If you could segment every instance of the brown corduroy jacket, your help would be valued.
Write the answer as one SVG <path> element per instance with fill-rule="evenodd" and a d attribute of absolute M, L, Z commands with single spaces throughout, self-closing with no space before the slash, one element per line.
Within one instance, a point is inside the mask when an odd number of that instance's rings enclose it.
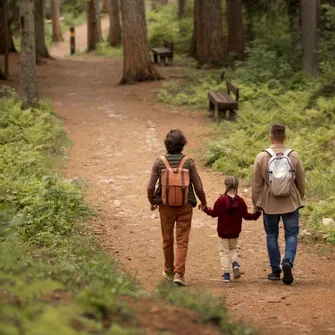
<path fill-rule="evenodd" d="M 267 214 L 284 214 L 294 212 L 295 210 L 304 206 L 302 200 L 305 193 L 305 181 L 304 170 L 298 153 L 294 151 L 289 156 L 295 172 L 295 179 L 291 195 L 286 197 L 275 197 L 270 193 L 268 185 L 268 165 L 270 158 L 269 154 L 265 152 L 262 152 L 257 155 L 255 160 L 253 170 L 252 193 L 252 199 L 254 206 L 261 208 Z M 277 153 L 281 152 L 287 149 L 284 145 L 273 144 L 269 147 Z"/>

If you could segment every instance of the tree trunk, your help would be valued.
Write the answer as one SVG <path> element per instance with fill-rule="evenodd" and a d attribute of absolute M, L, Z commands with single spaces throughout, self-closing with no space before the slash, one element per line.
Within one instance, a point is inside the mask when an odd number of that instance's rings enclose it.
<path fill-rule="evenodd" d="M 242 6 L 242 0 L 226 0 L 227 15 L 228 31 L 228 53 L 235 59 L 240 60 L 244 60 L 245 50 L 245 40 L 243 19 Z"/>
<path fill-rule="evenodd" d="M 6 30 L 4 18 L 5 12 L 5 0 L 0 0 L 0 54 L 5 53 L 5 41 L 6 43 L 5 32 Z M 10 24 L 8 27 L 8 48 L 9 52 L 14 52 L 16 51 L 14 45 L 12 35 L 12 33 L 10 29 Z"/>
<path fill-rule="evenodd" d="M 52 23 L 52 40 L 53 42 L 57 42 L 64 41 L 62 34 L 60 21 L 59 19 L 60 15 L 59 4 L 59 0 L 51 0 L 50 9 L 51 9 Z"/>
<path fill-rule="evenodd" d="M 248 43 L 254 40 L 254 34 L 255 36 L 254 29 L 254 10 L 255 12 L 254 4 L 249 0 L 247 1 L 245 0 L 243 1 L 245 9 L 246 27 L 246 37 L 247 43 Z"/>
<path fill-rule="evenodd" d="M 181 19 L 185 17 L 186 15 L 185 9 L 186 5 L 186 0 L 178 0 L 178 18 Z"/>
<path fill-rule="evenodd" d="M 316 78 L 319 74 L 319 68 L 317 50 L 318 52 L 317 39 L 317 28 L 318 24 L 319 4 L 319 0 L 301 0 L 301 10 L 302 32 L 303 61 L 302 70 L 308 75 Z"/>
<path fill-rule="evenodd" d="M 156 2 L 160 5 L 167 5 L 168 4 L 168 0 L 156 0 Z"/>
<path fill-rule="evenodd" d="M 110 11 L 110 0 L 103 0 L 102 5 L 102 13 L 109 13 Z"/>
<path fill-rule="evenodd" d="M 194 0 L 193 17 L 193 30 L 190 48 L 189 55 L 194 58 L 197 59 L 197 53 L 196 42 L 196 38 L 197 32 L 196 34 L 197 24 L 197 18 L 198 14 L 199 0 Z"/>
<path fill-rule="evenodd" d="M 109 13 L 110 19 L 109 33 L 108 40 L 109 44 L 114 47 L 119 46 L 121 43 L 121 29 L 120 18 L 119 1 L 117 0 L 110 0 L 110 9 Z"/>
<path fill-rule="evenodd" d="M 5 80 L 6 78 L 6 76 L 5 76 L 3 71 L 2 70 L 0 66 L 0 80 Z"/>
<path fill-rule="evenodd" d="M 25 99 L 28 104 L 32 104 L 33 100 L 38 99 L 38 97 L 36 82 L 36 64 L 35 41 L 35 36 L 34 31 L 35 27 L 34 22 L 34 0 L 20 0 L 20 20 L 21 42 L 20 67 L 20 83 L 21 97 Z"/>
<path fill-rule="evenodd" d="M 49 53 L 45 43 L 45 37 L 44 16 L 44 1 L 42 0 L 35 0 L 35 41 L 36 55 L 36 59 L 38 59 L 42 57 L 49 57 Z"/>
<path fill-rule="evenodd" d="M 221 0 L 198 0 L 199 4 L 196 15 L 196 41 L 197 59 L 200 65 L 209 64 L 213 66 L 222 66 L 225 62 L 225 53 L 224 38 L 222 24 L 222 17 Z"/>
<path fill-rule="evenodd" d="M 301 65 L 301 36 L 300 12 L 300 0 L 290 0 L 288 4 L 287 11 L 288 16 L 289 20 L 289 24 L 291 37 L 291 53 L 292 55 L 291 64 L 295 71 L 298 71 Z"/>
<path fill-rule="evenodd" d="M 144 0 L 123 0 L 121 3 L 121 8 L 123 27 L 122 37 L 123 45 L 123 58 L 124 62 L 123 71 L 123 77 L 120 84 L 131 84 L 136 82 L 162 79 L 162 77 L 154 67 L 151 61 L 149 50 L 149 45 L 147 36 L 147 32 L 145 16 L 145 9 Z"/>
<path fill-rule="evenodd" d="M 97 43 L 102 42 L 102 37 L 100 19 L 100 13 L 99 9 L 98 2 L 97 0 L 91 0 L 87 2 L 86 12 L 87 16 L 87 51 L 91 51 L 96 49 L 96 47 Z"/>

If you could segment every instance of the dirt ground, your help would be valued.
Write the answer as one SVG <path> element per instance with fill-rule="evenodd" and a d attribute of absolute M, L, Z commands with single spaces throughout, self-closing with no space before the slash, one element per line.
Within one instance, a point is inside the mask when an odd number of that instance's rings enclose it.
<path fill-rule="evenodd" d="M 171 128 L 181 128 L 186 134 L 189 144 L 184 152 L 194 158 L 209 138 L 210 122 L 202 111 L 194 111 L 158 103 L 154 99 L 154 93 L 163 82 L 144 83 L 132 86 L 117 86 L 122 73 L 122 59 L 102 59 L 93 55 L 81 55 L 69 58 L 65 56 L 69 49 L 66 42 L 51 48 L 51 54 L 58 58 L 38 67 L 38 84 L 41 97 L 52 100 L 57 114 L 62 121 L 73 145 L 66 173 L 67 177 L 79 177 L 85 179 L 88 185 L 87 196 L 91 205 L 99 214 L 92 223 L 104 249 L 120 261 L 121 267 L 136 276 L 143 288 L 153 291 L 161 281 L 163 258 L 158 213 L 150 211 L 146 195 L 146 186 L 154 159 L 164 152 L 163 138 Z M 194 209 L 194 217 L 187 262 L 186 277 L 189 286 L 183 289 L 198 292 L 211 291 L 216 298 L 225 301 L 233 320 L 241 320 L 259 330 L 262 335 L 287 334 L 335 334 L 335 266 L 334 249 L 325 249 L 316 245 L 299 245 L 294 271 L 295 283 L 288 287 L 279 282 L 270 282 L 265 279 L 269 269 L 262 219 L 255 222 L 245 222 L 239 244 L 242 279 L 227 284 L 222 282 L 215 220 Z M 203 181 L 209 204 L 213 203 L 223 190 L 223 176 L 205 168 L 198 162 L 197 166 Z M 18 82 L 17 65 L 18 59 L 12 58 L 14 73 L 10 85 L 16 87 Z M 251 210 L 250 188 L 241 187 L 240 193 L 246 200 Z M 84 48 L 86 27 L 77 27 L 77 35 L 81 36 L 80 49 Z M 172 68 L 158 68 L 168 77 Z"/>

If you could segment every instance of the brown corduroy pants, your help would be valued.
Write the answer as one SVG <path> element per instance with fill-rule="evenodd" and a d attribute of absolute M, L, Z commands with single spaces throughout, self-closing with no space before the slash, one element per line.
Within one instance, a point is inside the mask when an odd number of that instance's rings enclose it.
<path fill-rule="evenodd" d="M 164 205 L 160 205 L 159 208 L 161 223 L 161 228 L 163 240 L 163 248 L 165 264 L 164 265 L 164 270 L 168 272 L 170 271 L 178 274 L 184 277 L 185 270 L 185 266 L 188 248 L 189 236 L 191 228 L 193 209 L 191 204 L 185 204 L 184 206 L 178 207 L 172 207 Z M 174 227 L 176 223 L 176 253 L 174 256 Z"/>

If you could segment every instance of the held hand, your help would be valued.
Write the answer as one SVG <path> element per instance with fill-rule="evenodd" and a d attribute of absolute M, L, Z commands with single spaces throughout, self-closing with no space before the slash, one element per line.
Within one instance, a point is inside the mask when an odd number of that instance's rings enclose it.
<path fill-rule="evenodd" d="M 153 211 L 157 210 L 159 207 L 158 205 L 153 204 L 150 206 L 150 210 Z"/>
<path fill-rule="evenodd" d="M 207 204 L 200 204 L 198 207 L 198 209 L 203 211 L 207 208 Z"/>
<path fill-rule="evenodd" d="M 262 209 L 256 206 L 255 205 L 253 212 L 255 214 L 261 214 L 262 213 Z"/>

